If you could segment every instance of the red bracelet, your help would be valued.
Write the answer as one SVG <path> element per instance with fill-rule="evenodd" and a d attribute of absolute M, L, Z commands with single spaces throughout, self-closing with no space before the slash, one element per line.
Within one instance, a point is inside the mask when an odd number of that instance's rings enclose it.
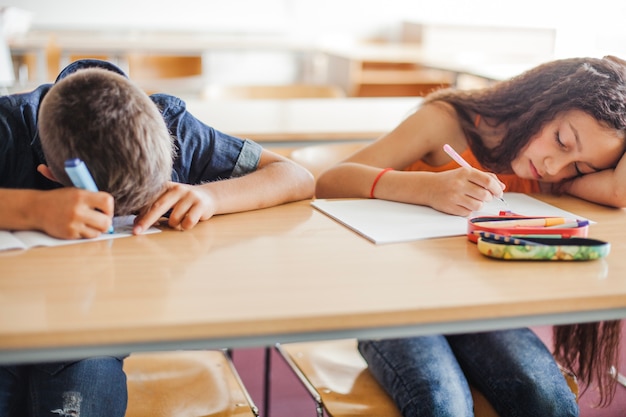
<path fill-rule="evenodd" d="M 377 184 L 380 179 L 386 172 L 391 171 L 394 169 L 392 168 L 385 168 L 378 173 L 373 182 L 371 187 L 370 194 L 370 198 L 374 198 L 374 194 L 375 188 Z"/>

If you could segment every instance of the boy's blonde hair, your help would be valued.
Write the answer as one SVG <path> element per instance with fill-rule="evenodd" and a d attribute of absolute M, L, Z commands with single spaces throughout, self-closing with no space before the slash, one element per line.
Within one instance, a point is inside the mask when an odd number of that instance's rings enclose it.
<path fill-rule="evenodd" d="M 115 215 L 130 214 L 153 202 L 162 191 L 165 184 L 171 178 L 173 159 L 173 140 L 157 107 L 145 93 L 127 78 L 111 71 L 97 68 L 91 68 L 78 71 L 57 82 L 49 91 L 42 102 L 39 114 L 39 134 L 48 166 L 54 176 L 64 185 L 69 186 L 71 182 L 65 172 L 64 164 L 67 159 L 81 158 L 88 167 L 99 189 L 111 193 L 115 199 Z"/>

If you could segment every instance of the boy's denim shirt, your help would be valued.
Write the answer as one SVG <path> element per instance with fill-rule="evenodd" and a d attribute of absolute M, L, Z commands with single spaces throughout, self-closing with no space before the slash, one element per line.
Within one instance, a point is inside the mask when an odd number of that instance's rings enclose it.
<path fill-rule="evenodd" d="M 257 168 L 262 148 L 254 142 L 227 135 L 212 128 L 197 119 L 188 112 L 184 101 L 176 97 L 164 94 L 156 94 L 151 96 L 152 101 L 157 105 L 174 140 L 175 152 L 172 176 L 172 181 L 190 184 L 195 184 L 245 175 L 253 171 Z M 37 165 L 46 163 L 42 150 L 37 129 L 37 116 L 40 102 L 54 84 L 43 84 L 31 92 L 0 97 L 0 187 L 5 188 L 51 189 L 61 186 L 47 179 L 37 172 Z M 97 60 L 81 60 L 68 65 L 57 77 L 57 82 L 72 73 L 85 68 L 101 67 L 126 76 L 122 70 L 109 62 Z"/>

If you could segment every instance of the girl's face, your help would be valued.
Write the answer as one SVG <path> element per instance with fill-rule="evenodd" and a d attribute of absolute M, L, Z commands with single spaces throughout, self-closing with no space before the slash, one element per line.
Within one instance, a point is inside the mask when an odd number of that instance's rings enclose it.
<path fill-rule="evenodd" d="M 511 163 L 513 171 L 518 177 L 549 182 L 558 182 L 562 180 L 607 169 L 615 166 L 623 154 L 625 147 L 625 142 L 623 133 L 602 125 L 594 118 L 586 113 L 579 110 L 572 110 L 563 113 L 545 125 L 543 129 L 527 143 Z"/>

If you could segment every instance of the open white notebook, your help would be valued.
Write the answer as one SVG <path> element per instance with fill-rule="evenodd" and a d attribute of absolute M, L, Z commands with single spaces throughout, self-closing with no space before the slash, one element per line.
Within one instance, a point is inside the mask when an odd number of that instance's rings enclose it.
<path fill-rule="evenodd" d="M 467 218 L 443 213 L 429 207 L 374 199 L 316 199 L 311 204 L 317 209 L 376 244 L 393 243 L 432 238 L 463 235 L 467 233 Z M 508 210 L 526 216 L 558 216 L 581 219 L 585 218 L 555 207 L 524 194 L 516 193 L 504 193 L 505 204 L 497 200 L 485 204 L 482 210 L 471 215 L 496 215 L 503 210 Z"/>
<path fill-rule="evenodd" d="M 114 233 L 104 233 L 97 237 L 92 239 L 80 239 L 70 240 L 54 238 L 40 231 L 12 231 L 0 230 L 0 251 L 14 249 L 27 249 L 38 246 L 56 246 L 119 238 L 124 237 L 132 236 L 132 231 L 134 216 L 118 216 L 113 219 Z M 144 232 L 143 234 L 161 232 L 158 228 L 153 227 Z"/>

